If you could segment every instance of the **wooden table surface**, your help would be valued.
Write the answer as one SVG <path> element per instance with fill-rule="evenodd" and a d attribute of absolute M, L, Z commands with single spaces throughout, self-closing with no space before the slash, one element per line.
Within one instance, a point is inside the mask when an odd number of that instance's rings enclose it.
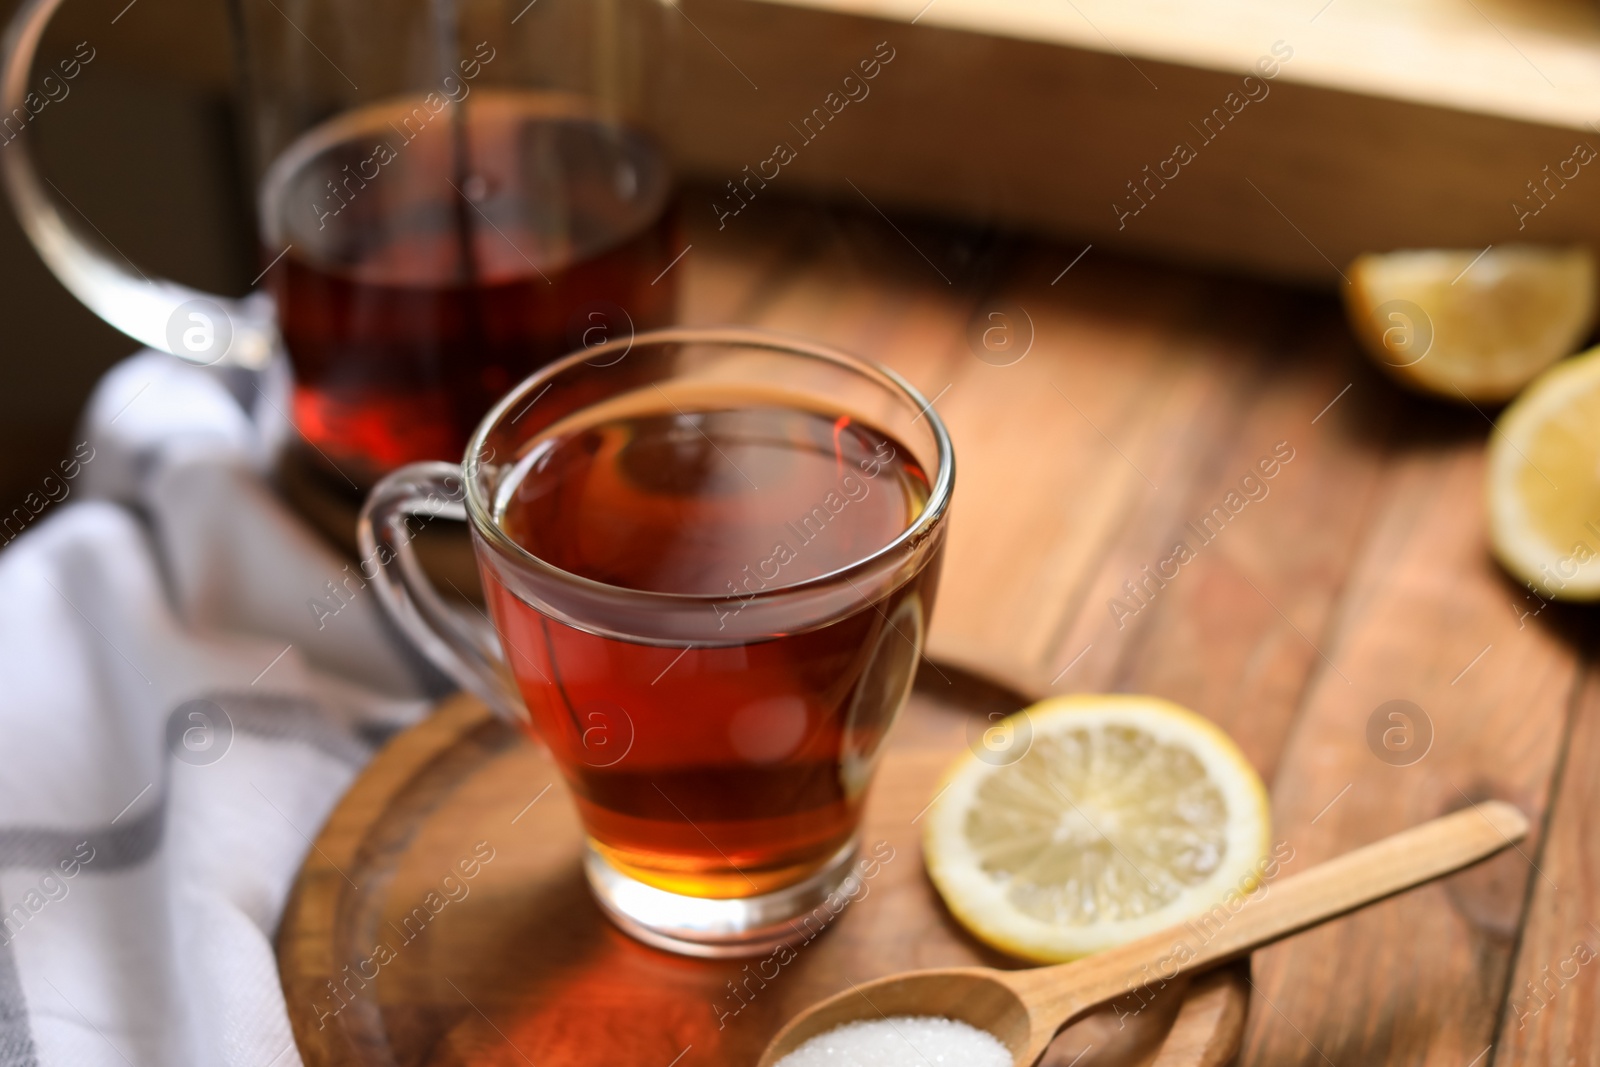
<path fill-rule="evenodd" d="M 950 549 L 930 639 L 931 656 L 1062 691 L 1149 691 L 1190 706 L 1231 732 L 1272 789 L 1276 838 L 1294 849 L 1290 872 L 1483 797 L 1518 803 L 1540 828 L 1524 845 L 1472 870 L 1259 952 L 1242 1064 L 1450 1065 L 1599 1062 L 1599 857 L 1585 819 L 1600 798 L 1600 680 L 1581 650 L 1593 646 L 1593 612 L 1541 603 L 1498 570 L 1486 550 L 1483 487 L 1488 415 L 1408 397 L 1364 364 L 1331 297 L 977 231 L 955 231 L 884 216 L 870 205 L 819 207 L 762 199 L 718 231 L 704 193 L 685 198 L 687 253 L 679 264 L 687 322 L 743 322 L 818 338 L 893 366 L 930 397 L 952 431 L 958 459 Z"/>

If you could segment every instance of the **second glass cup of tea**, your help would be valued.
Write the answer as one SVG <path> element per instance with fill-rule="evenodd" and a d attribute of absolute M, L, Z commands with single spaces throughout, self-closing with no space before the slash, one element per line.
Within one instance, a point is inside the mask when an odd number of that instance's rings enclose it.
<path fill-rule="evenodd" d="M 82 221 L 35 168 L 33 138 L 14 139 L 0 155 L 0 171 L 26 233 L 63 284 L 106 321 L 146 344 L 198 364 L 281 370 L 272 356 L 282 350 L 294 375 L 286 412 L 299 432 L 295 454 L 333 489 L 370 488 L 381 475 L 409 461 L 454 458 L 493 401 L 529 373 L 576 348 L 672 322 L 678 273 L 667 270 L 679 254 L 669 161 L 653 130 L 660 122 L 674 12 L 657 0 L 427 0 L 232 0 L 229 6 L 256 197 L 261 288 L 242 300 L 206 293 L 138 271 Z M 21 114 L 36 47 L 60 0 L 24 0 L 6 36 L 0 112 Z"/>
<path fill-rule="evenodd" d="M 937 413 L 895 373 L 818 345 L 751 331 L 677 329 L 644 334 L 573 354 L 529 378 L 504 397 L 477 428 L 462 464 L 419 463 L 392 473 L 373 490 L 361 515 L 361 552 L 381 567 L 377 587 L 395 618 L 443 670 L 546 743 L 567 780 L 588 836 L 586 873 L 598 900 L 618 925 L 646 943 L 698 956 L 758 953 L 810 930 L 805 921 L 852 872 L 865 793 L 887 734 L 912 685 L 937 584 L 954 473 L 952 446 Z M 448 513 L 469 523 L 495 632 L 473 625 L 427 585 L 409 547 L 409 516 Z"/>

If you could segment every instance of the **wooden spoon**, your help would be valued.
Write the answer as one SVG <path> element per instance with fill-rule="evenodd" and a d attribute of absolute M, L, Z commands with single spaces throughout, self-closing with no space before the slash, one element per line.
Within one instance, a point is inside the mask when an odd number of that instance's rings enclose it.
<path fill-rule="evenodd" d="M 900 1015 L 939 1016 L 963 1021 L 993 1034 L 1010 1049 L 1017 1067 L 1031 1067 L 1060 1029 L 1107 1001 L 1139 989 L 1153 991 L 1180 974 L 1208 969 L 1298 932 L 1485 859 L 1524 837 L 1529 823 L 1520 811 L 1505 802 L 1489 801 L 1388 837 L 1271 884 L 1235 912 L 1221 911 L 1071 963 L 1017 971 L 982 968 L 955 968 L 909 972 L 874 980 L 820 1002 L 791 1020 L 768 1045 L 759 1064 L 770 1067 L 809 1038 L 846 1023 Z"/>

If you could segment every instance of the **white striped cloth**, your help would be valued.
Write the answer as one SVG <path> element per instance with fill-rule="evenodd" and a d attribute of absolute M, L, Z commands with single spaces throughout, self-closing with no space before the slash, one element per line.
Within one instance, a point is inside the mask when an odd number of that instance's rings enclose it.
<path fill-rule="evenodd" d="M 38 477 L 39 487 L 0 522 L 0 679 L 0 1067 L 219 1067 L 284 1067 L 298 1062 L 274 962 L 273 934 L 295 872 L 332 805 L 383 737 L 420 715 L 443 686 L 393 635 L 373 595 L 359 595 L 332 617 L 309 608 L 346 564 L 276 499 L 262 476 L 285 430 L 285 375 L 229 376 L 146 351 L 119 364 L 98 384 L 74 456 Z"/>

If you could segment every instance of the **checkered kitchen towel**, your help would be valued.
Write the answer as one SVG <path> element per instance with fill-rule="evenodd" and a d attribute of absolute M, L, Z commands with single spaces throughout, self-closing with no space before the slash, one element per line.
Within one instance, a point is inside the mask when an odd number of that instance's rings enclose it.
<path fill-rule="evenodd" d="M 382 737 L 419 716 L 438 691 L 438 681 L 403 650 L 369 591 L 333 613 L 310 608 L 345 564 L 282 506 L 262 481 L 270 453 L 284 434 L 284 374 L 231 378 L 146 351 L 116 366 L 97 387 L 73 456 L 37 476 L 38 487 L 0 518 L 0 824 L 0 1066 L 279 1067 L 298 1063 L 274 963 L 272 938 L 293 876 L 332 805 Z"/>

